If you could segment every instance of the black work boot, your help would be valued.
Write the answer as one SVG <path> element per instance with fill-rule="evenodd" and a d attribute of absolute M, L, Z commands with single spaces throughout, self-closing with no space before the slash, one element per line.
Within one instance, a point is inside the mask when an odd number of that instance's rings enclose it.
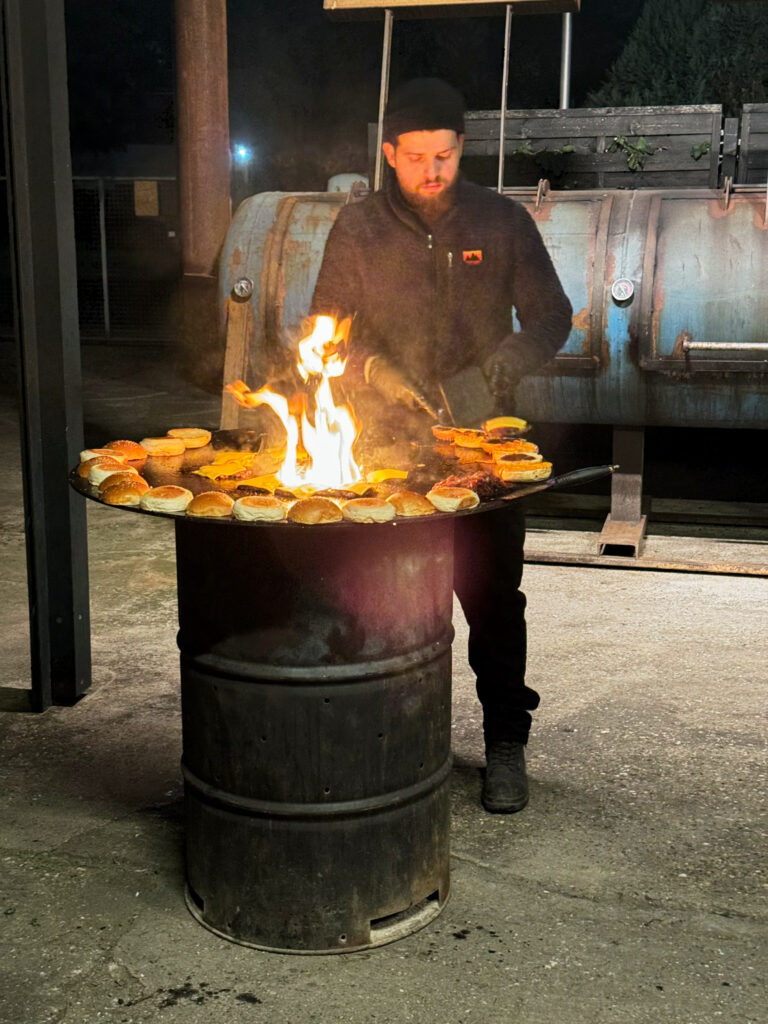
<path fill-rule="evenodd" d="M 528 786 L 525 762 L 525 745 L 520 742 L 498 740 L 489 742 L 486 747 L 486 768 L 481 799 L 485 810 L 494 813 L 514 813 L 525 807 L 528 801 Z"/>

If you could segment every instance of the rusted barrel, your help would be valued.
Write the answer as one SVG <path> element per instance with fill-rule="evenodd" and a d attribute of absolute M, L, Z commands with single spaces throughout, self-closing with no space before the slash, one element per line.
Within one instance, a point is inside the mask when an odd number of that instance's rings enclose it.
<path fill-rule="evenodd" d="M 453 522 L 303 527 L 179 521 L 176 526 L 186 820 L 187 904 L 196 918 L 215 933 L 249 946 L 293 952 L 341 952 L 383 944 L 421 927 L 440 912 L 449 892 L 449 804 L 453 540 Z"/>

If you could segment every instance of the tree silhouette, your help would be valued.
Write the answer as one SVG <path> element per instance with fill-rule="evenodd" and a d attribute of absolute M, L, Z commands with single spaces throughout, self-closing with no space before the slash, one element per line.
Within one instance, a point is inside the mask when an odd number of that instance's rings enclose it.
<path fill-rule="evenodd" d="M 630 37 L 601 87 L 589 95 L 588 102 L 591 106 L 662 105 L 722 103 L 727 114 L 736 113 L 743 102 L 763 102 L 768 96 L 768 67 L 764 57 L 768 44 L 768 3 L 722 3 L 709 0 L 678 0 L 673 5 L 666 0 L 647 0 Z"/>

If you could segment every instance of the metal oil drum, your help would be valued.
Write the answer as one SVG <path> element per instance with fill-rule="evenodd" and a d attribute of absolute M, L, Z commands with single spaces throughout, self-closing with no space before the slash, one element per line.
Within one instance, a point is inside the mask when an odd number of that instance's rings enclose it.
<path fill-rule="evenodd" d="M 453 521 L 367 525 L 216 524 L 179 520 L 176 525 L 186 826 L 187 905 L 198 920 L 219 935 L 248 946 L 299 953 L 348 951 L 383 944 L 422 927 L 441 911 L 449 892 L 449 805 L 453 542 Z"/>

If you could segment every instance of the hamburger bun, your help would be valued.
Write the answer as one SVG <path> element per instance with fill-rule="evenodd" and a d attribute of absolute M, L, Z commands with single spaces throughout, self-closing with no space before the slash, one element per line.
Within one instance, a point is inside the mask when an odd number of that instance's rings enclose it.
<path fill-rule="evenodd" d="M 233 511 L 235 518 L 244 521 L 280 521 L 286 518 L 286 506 L 280 499 L 268 494 L 264 495 L 247 495 L 236 500 L 234 504 Z"/>
<path fill-rule="evenodd" d="M 431 489 L 426 496 L 439 512 L 453 512 L 476 507 L 479 503 L 479 496 L 469 488 L 445 486 L 436 486 Z"/>
<path fill-rule="evenodd" d="M 508 452 L 500 453 L 493 461 L 494 467 L 522 464 L 530 464 L 543 461 L 540 453 L 524 452 Z"/>
<path fill-rule="evenodd" d="M 503 454 L 519 452 L 530 453 L 538 453 L 538 446 L 532 442 L 520 439 L 515 439 L 511 440 L 500 438 L 489 438 L 482 445 L 483 449 L 495 458 Z"/>
<path fill-rule="evenodd" d="M 186 454 L 181 455 L 169 456 L 149 456 L 141 469 L 150 476 L 157 473 L 158 482 L 164 479 L 168 479 L 168 475 L 172 476 L 181 472 L 185 462 Z"/>
<path fill-rule="evenodd" d="M 215 518 L 230 517 L 235 502 L 230 496 L 218 491 L 207 491 L 196 494 L 186 508 L 186 514 L 193 516 Z"/>
<path fill-rule="evenodd" d="M 141 494 L 149 488 L 149 484 L 140 476 L 135 468 L 131 467 L 123 467 L 122 469 L 111 473 L 100 482 L 98 486 L 99 493 L 102 494 L 108 487 L 115 486 L 119 484 L 129 483 L 138 485 L 141 489 Z"/>
<path fill-rule="evenodd" d="M 310 497 L 295 501 L 288 511 L 287 517 L 291 521 L 304 524 L 321 524 L 341 521 L 343 517 L 341 509 L 335 502 L 328 498 L 318 497 Z"/>
<path fill-rule="evenodd" d="M 113 454 L 117 456 L 121 456 L 128 461 L 137 461 L 145 459 L 147 455 L 146 450 L 137 442 L 130 440 L 115 440 L 107 443 L 104 447 Z"/>
<path fill-rule="evenodd" d="M 347 500 L 342 507 L 342 514 L 344 518 L 353 522 L 364 523 L 379 523 L 389 521 L 395 517 L 396 510 L 388 501 L 377 497 L 364 497 Z"/>
<path fill-rule="evenodd" d="M 174 438 L 183 440 L 185 448 L 198 448 L 203 447 L 209 443 L 212 435 L 210 431 L 200 428 L 193 428 L 173 428 L 167 432 L 168 436 Z"/>
<path fill-rule="evenodd" d="M 141 507 L 149 511 L 172 512 L 184 511 L 193 498 L 192 491 L 176 485 L 161 485 L 149 489 L 142 495 L 140 503 Z"/>
<path fill-rule="evenodd" d="M 107 455 L 101 455 L 82 461 L 77 468 L 77 475 L 83 479 L 87 479 L 91 471 L 95 466 L 103 463 L 117 470 L 121 469 L 124 470 L 128 468 L 125 464 L 123 460 Z"/>
<path fill-rule="evenodd" d="M 494 457 L 486 451 L 480 448 L 472 448 L 456 446 L 455 455 L 460 463 L 491 463 Z"/>
<path fill-rule="evenodd" d="M 110 457 L 123 460 L 126 458 L 121 453 L 105 447 L 99 448 L 92 448 L 81 451 L 79 457 L 80 463 L 86 462 L 98 457 Z"/>
<path fill-rule="evenodd" d="M 139 475 L 131 479 L 113 484 L 100 491 L 101 500 L 106 504 L 116 506 L 139 506 L 143 494 L 148 488 L 148 484 Z"/>
<path fill-rule="evenodd" d="M 459 447 L 468 448 L 478 448 L 486 438 L 484 431 L 473 429 L 457 429 L 454 434 L 453 443 Z"/>
<path fill-rule="evenodd" d="M 434 514 L 436 508 L 425 496 L 415 492 L 406 490 L 400 490 L 391 495 L 386 499 L 394 508 L 398 516 L 405 517 L 414 517 Z"/>
<path fill-rule="evenodd" d="M 183 454 L 185 450 L 185 444 L 183 439 L 166 436 L 164 437 L 149 437 L 142 439 L 141 446 L 149 456 L 174 456 Z"/>
<path fill-rule="evenodd" d="M 124 462 L 106 457 L 101 457 L 81 465 L 88 467 L 88 473 L 87 478 L 89 483 L 98 486 L 104 479 L 117 472 L 125 472 L 130 470 Z"/>
<path fill-rule="evenodd" d="M 452 442 L 457 431 L 457 427 L 446 425 L 436 424 L 431 427 L 431 431 L 436 440 L 446 442 Z"/>
<path fill-rule="evenodd" d="M 548 479 L 553 471 L 551 462 L 540 461 L 535 463 L 516 461 L 506 464 L 498 463 L 494 464 L 494 474 L 506 483 L 527 482 L 536 482 Z"/>

